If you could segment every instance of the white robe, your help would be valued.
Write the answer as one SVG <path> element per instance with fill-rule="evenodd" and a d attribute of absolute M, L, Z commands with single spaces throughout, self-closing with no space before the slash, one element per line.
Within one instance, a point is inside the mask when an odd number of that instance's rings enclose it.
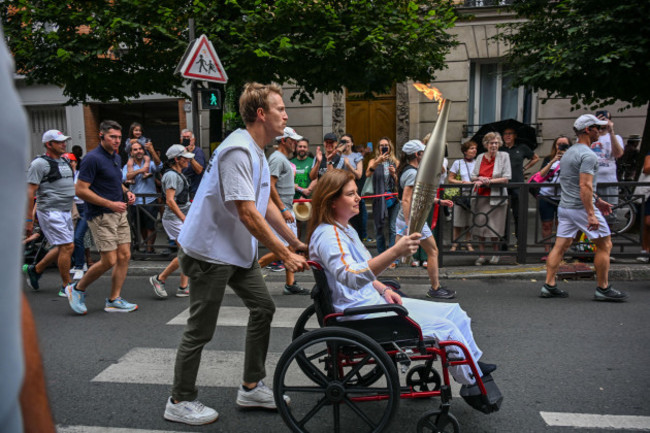
<path fill-rule="evenodd" d="M 335 311 L 340 312 L 348 308 L 388 303 L 374 288 L 372 284 L 376 277 L 368 266 L 368 261 L 372 257 L 359 238 L 357 233 L 350 224 L 346 227 L 321 224 L 314 232 L 310 240 L 310 259 L 320 263 L 324 268 L 328 283 L 332 291 L 332 300 Z M 403 305 L 409 312 L 409 316 L 419 324 L 425 337 L 431 337 L 441 340 L 457 340 L 467 347 L 476 362 L 483 353 L 476 345 L 471 329 L 471 320 L 457 303 L 443 303 L 404 298 Z M 457 382 L 464 384 L 472 384 L 476 382 L 469 366 L 455 366 L 448 369 Z M 464 359 L 462 352 L 456 347 L 448 347 L 447 352 L 451 359 Z"/>

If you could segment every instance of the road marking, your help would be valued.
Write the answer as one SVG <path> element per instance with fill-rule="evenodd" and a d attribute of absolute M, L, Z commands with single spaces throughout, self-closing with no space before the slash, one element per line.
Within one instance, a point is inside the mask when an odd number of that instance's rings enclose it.
<path fill-rule="evenodd" d="M 141 429 L 121 428 L 92 426 L 83 426 L 79 425 L 73 426 L 56 425 L 57 433 L 183 433 L 179 431 Z"/>
<path fill-rule="evenodd" d="M 218 320 L 218 326 L 237 326 L 246 327 L 248 322 L 249 312 L 246 307 L 221 307 Z M 285 308 L 277 307 L 274 316 L 273 321 L 271 326 L 278 328 L 293 328 L 305 308 Z M 185 325 L 189 316 L 189 308 L 188 308 L 169 321 L 166 325 Z M 318 324 L 314 315 L 308 325 L 308 327 L 317 328 Z"/>
<path fill-rule="evenodd" d="M 133 348 L 116 362 L 105 369 L 92 379 L 92 382 L 126 383 L 133 384 L 173 385 L 176 349 L 146 348 Z M 244 355 L 244 351 L 203 350 L 200 369 L 197 378 L 197 386 L 224 387 L 238 388 L 241 383 Z M 291 372 L 289 371 L 285 383 L 301 386 L 310 386 L 314 384 L 295 365 Z M 266 365 L 267 376 L 263 381 L 272 388 L 272 379 L 281 353 L 268 353 Z M 460 385 L 453 381 L 451 385 L 453 397 L 459 397 Z M 403 374 L 400 380 L 404 380 Z"/>
<path fill-rule="evenodd" d="M 650 430 L 650 416 L 608 415 L 589 414 L 573 413 L 547 412 L 539 412 L 547 425 L 552 426 L 582 428 L 615 429 L 619 430 L 623 429 L 636 430 Z"/>

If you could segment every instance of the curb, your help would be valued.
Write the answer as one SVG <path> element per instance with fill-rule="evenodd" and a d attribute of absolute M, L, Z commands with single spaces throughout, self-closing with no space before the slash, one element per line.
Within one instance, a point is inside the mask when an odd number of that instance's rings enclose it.
<path fill-rule="evenodd" d="M 492 279 L 544 280 L 546 275 L 546 268 L 542 265 L 511 265 L 507 266 L 487 266 L 479 270 L 474 267 L 446 267 L 441 269 L 440 278 L 454 280 L 473 279 L 494 280 Z M 610 266 L 609 279 L 619 281 L 650 280 L 650 266 L 641 264 L 637 265 L 617 264 Z M 127 276 L 150 276 L 161 272 L 167 265 L 168 261 L 131 261 Z M 380 277 L 390 278 L 428 281 L 428 276 L 425 270 L 421 268 L 399 268 L 385 271 Z M 275 282 L 284 282 L 284 272 L 264 272 L 266 281 Z M 312 281 L 311 273 L 300 273 L 295 275 L 297 282 Z"/>

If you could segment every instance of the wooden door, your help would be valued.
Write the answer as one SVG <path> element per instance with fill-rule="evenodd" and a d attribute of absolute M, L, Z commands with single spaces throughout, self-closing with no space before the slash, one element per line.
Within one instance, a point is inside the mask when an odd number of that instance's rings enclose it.
<path fill-rule="evenodd" d="M 348 92 L 346 96 L 346 131 L 354 137 L 355 144 L 359 145 L 364 143 L 371 142 L 375 145 L 381 137 L 388 136 L 394 143 L 396 140 L 396 109 L 395 86 L 388 94 L 377 95 L 372 99 L 362 99 L 362 96 L 356 93 Z"/>

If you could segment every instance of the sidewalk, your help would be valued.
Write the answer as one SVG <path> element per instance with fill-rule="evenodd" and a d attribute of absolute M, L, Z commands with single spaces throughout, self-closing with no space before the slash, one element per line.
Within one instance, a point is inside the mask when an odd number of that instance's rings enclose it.
<path fill-rule="evenodd" d="M 441 280 L 450 279 L 520 279 L 544 281 L 546 272 L 544 263 L 519 265 L 515 263 L 513 258 L 504 258 L 503 263 L 498 265 L 473 266 L 475 256 L 445 257 L 445 266 L 440 269 Z M 650 265 L 640 263 L 633 259 L 620 259 L 610 265 L 609 279 L 613 281 L 648 280 L 650 285 Z M 385 278 L 390 278 L 428 281 L 427 270 L 421 267 L 415 268 L 402 264 L 396 268 L 386 270 L 381 276 Z M 131 260 L 127 275 L 134 276 L 150 276 L 161 272 L 167 265 L 169 261 L 151 261 Z M 587 263 L 573 262 L 560 269 L 570 273 L 572 269 L 579 271 L 578 278 L 585 278 L 588 274 L 584 269 L 593 269 L 593 263 Z M 284 272 L 271 272 L 267 270 L 262 270 L 267 280 L 277 282 L 284 281 Z M 296 278 L 298 282 L 314 280 L 310 272 L 297 274 Z"/>

